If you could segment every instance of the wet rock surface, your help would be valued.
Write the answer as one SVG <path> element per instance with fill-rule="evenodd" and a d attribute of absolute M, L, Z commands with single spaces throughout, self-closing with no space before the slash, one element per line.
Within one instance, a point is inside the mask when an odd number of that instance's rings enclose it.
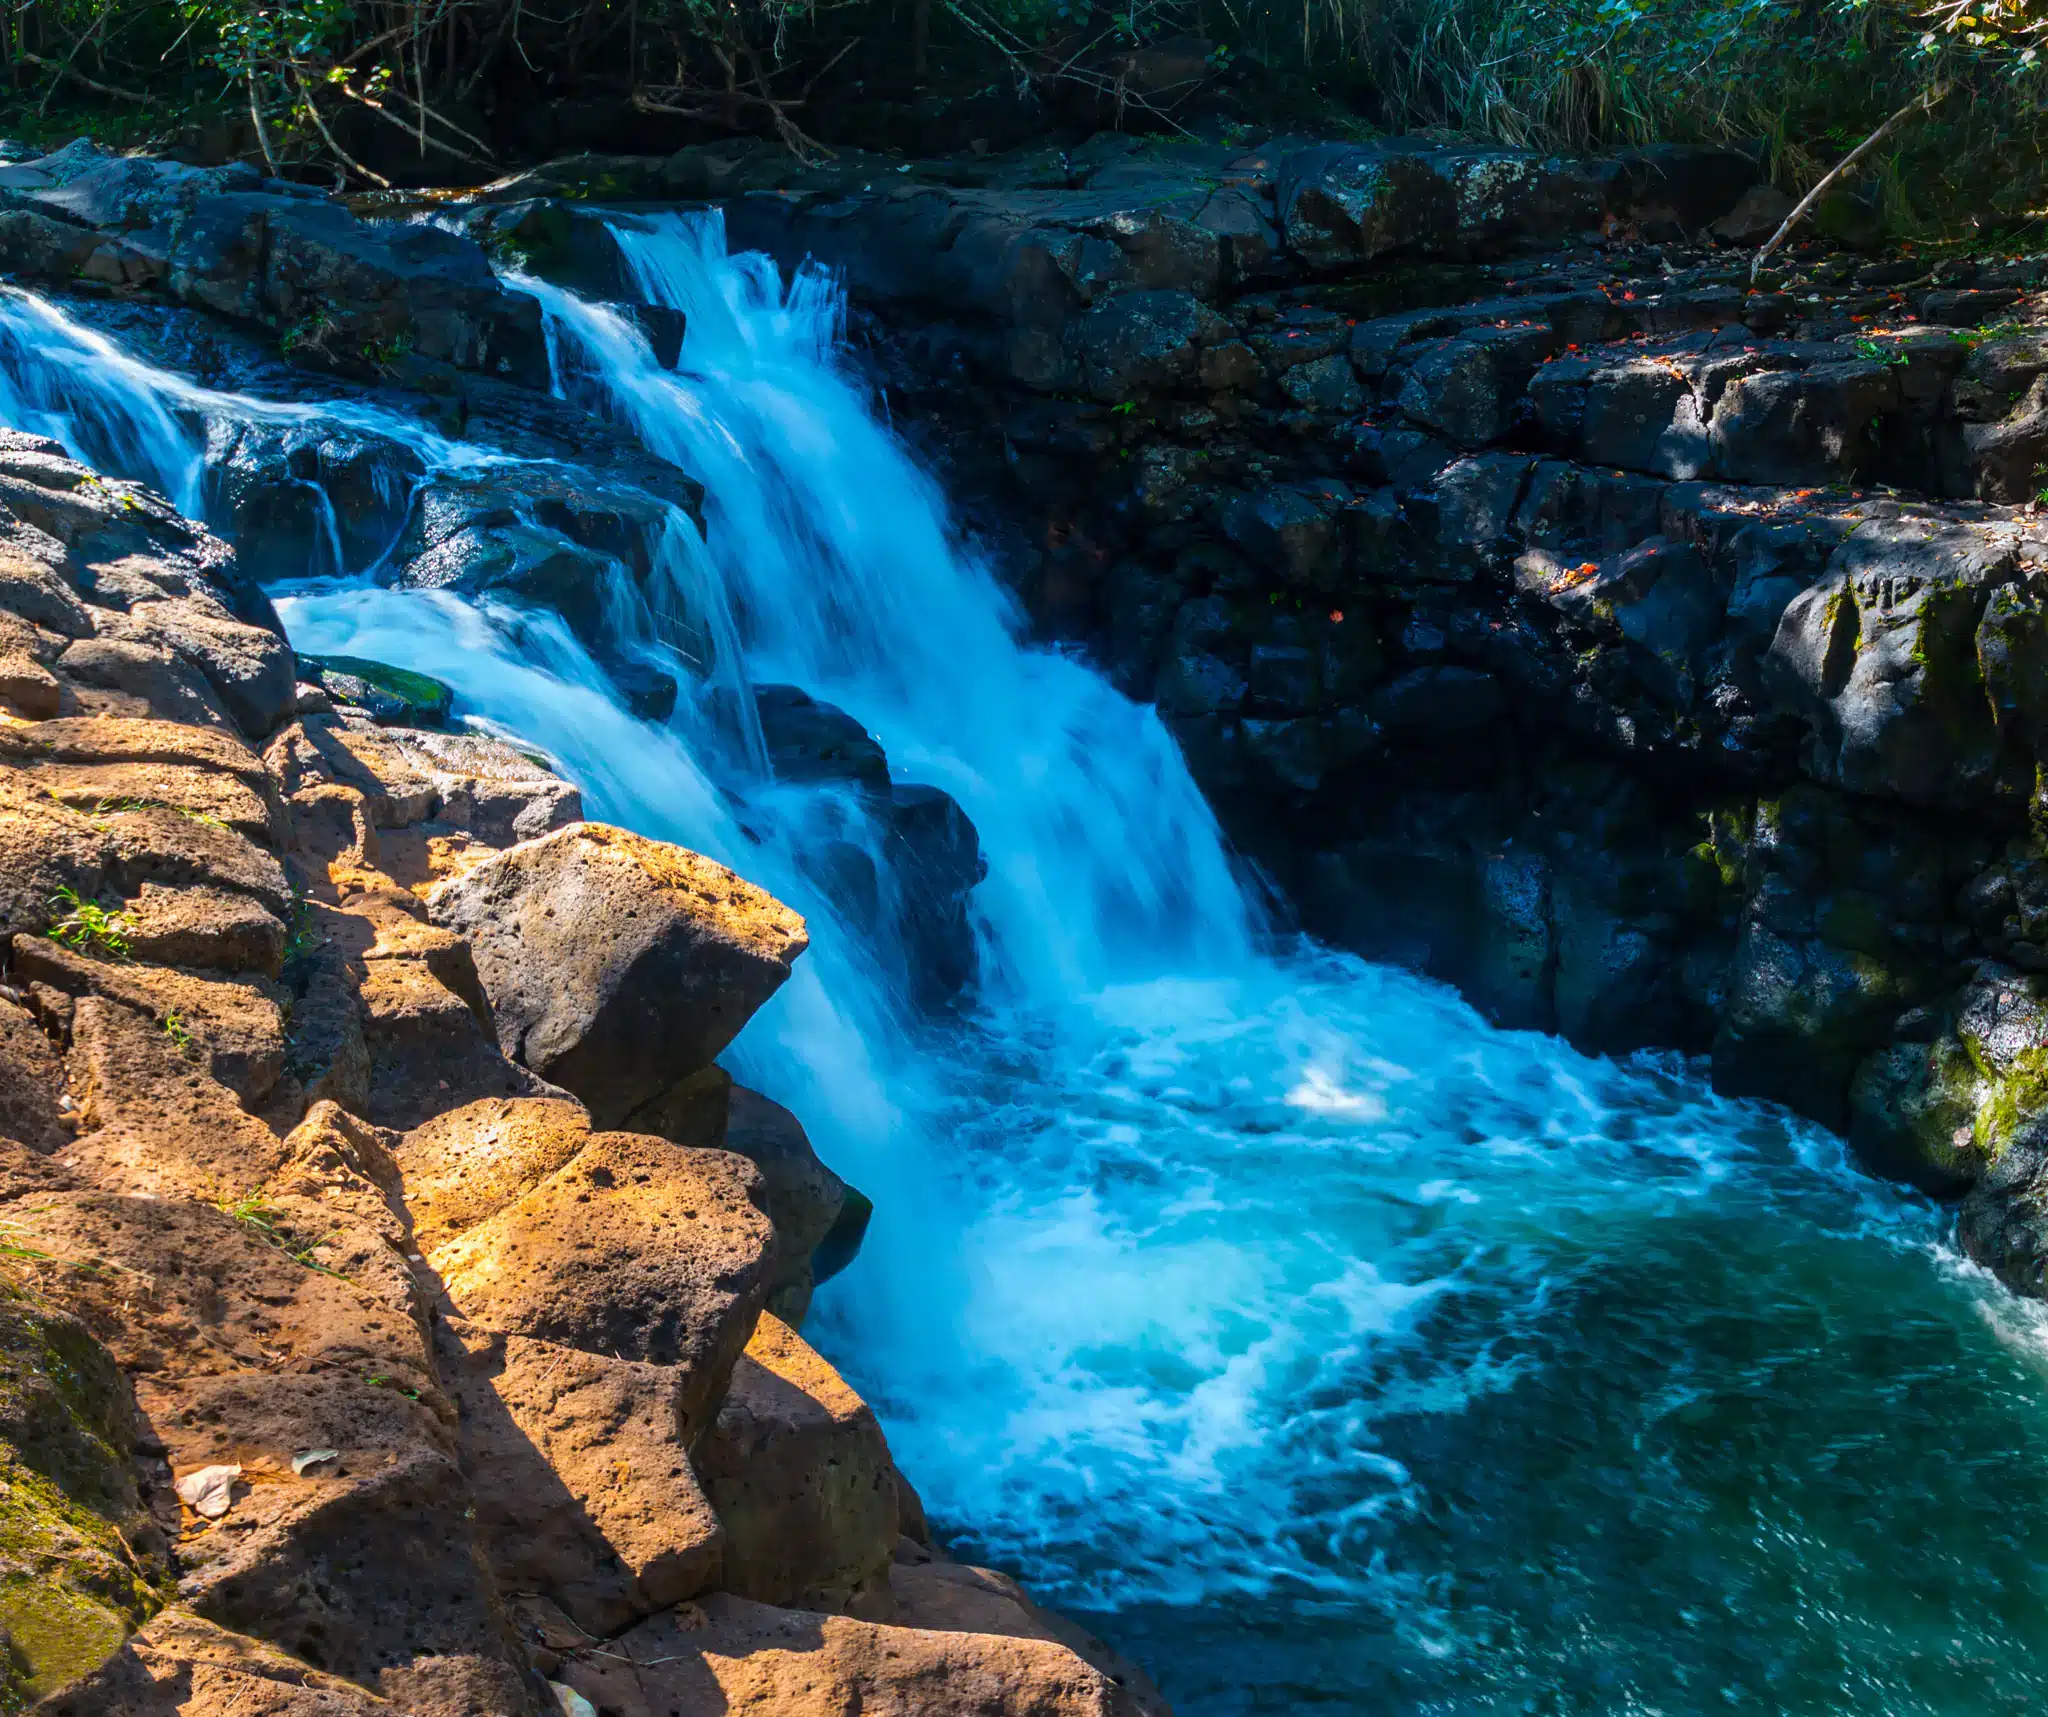
<path fill-rule="evenodd" d="M 866 1207 L 812 1153 L 799 1122 L 709 1064 L 804 949 L 799 918 L 708 859 L 584 822 L 575 788 L 514 747 L 466 730 L 412 726 L 416 687 L 397 710 L 346 694 L 375 675 L 299 662 L 243 591 L 232 551 L 146 493 L 96 480 L 49 445 L 13 439 L 0 520 L 0 634 L 16 666 L 0 684 L 0 1194 L 10 1229 L 0 1288 L 0 1450 L 8 1541 L 0 1582 L 0 1701 L 71 1717 L 408 1712 L 413 1717 L 542 1717 L 592 1667 L 639 1676 L 638 1640 L 679 1631 L 718 1710 L 813 1709 L 821 1675 L 865 1708 L 1120 1711 L 1118 1684 L 1053 1636 L 916 1621 L 889 1582 L 902 1530 L 923 1531 L 871 1411 L 794 1329 L 813 1277 L 843 1263 Z M 542 911 L 517 910 L 568 875 L 579 921 L 621 929 L 576 978 Z M 620 1714 L 669 1712 L 680 1657 L 602 1696 Z M 134 641 L 133 617 L 148 609 L 150 645 L 66 665 L 77 645 Z M 476 905 L 512 877 L 506 912 Z"/>

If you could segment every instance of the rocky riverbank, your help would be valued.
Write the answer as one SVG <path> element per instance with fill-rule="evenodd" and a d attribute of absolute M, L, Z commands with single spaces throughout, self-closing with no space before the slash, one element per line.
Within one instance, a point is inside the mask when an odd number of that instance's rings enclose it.
<path fill-rule="evenodd" d="M 298 664 L 229 546 L 135 485 L 97 477 L 51 443 L 12 433 L 0 451 L 0 913 L 6 980 L 0 991 L 0 1430 L 8 1471 L 2 1705 L 76 1717 L 274 1713 L 528 1714 L 858 1710 L 1121 1713 L 1163 1709 L 1141 1675 L 999 1577 L 939 1554 L 870 1410 L 798 1333 L 815 1274 L 853 1255 L 867 1208 L 813 1153 L 797 1117 L 733 1083 L 712 1062 L 807 947 L 799 916 L 697 854 L 584 820 L 577 790 L 528 754 L 477 734 L 391 724 L 422 711 L 368 664 Z"/>
<path fill-rule="evenodd" d="M 556 617 L 644 717 L 688 709 L 710 747 L 757 748 L 771 778 L 841 789 L 882 841 L 819 836 L 807 881 L 906 955 L 900 990 L 943 1009 L 973 980 L 978 838 L 946 793 L 898 781 L 861 722 L 792 684 L 682 699 L 681 673 L 718 680 L 724 638 L 664 555 L 701 514 L 697 479 L 558 396 L 538 302 L 492 272 L 508 259 L 609 302 L 673 365 L 680 318 L 636 303 L 611 224 L 684 203 L 722 207 L 735 242 L 846 271 L 861 352 L 1047 636 L 1078 642 L 1162 714 L 1238 842 L 1315 932 L 1447 976 L 1497 1017 L 1608 1050 L 1669 1046 L 1707 1055 L 1723 1089 L 1779 1098 L 1844 1130 L 1872 1167 L 1961 1200 L 1964 1245 L 2026 1293 L 2048 1272 L 2048 858 L 2043 819 L 2048 338 L 2035 327 L 2038 258 L 1801 248 L 1752 290 L 1745 251 L 1782 212 L 1739 153 L 1662 150 L 1585 163 L 1424 144 L 1143 145 L 1112 137 L 1070 153 L 805 163 L 754 145 L 556 164 L 469 198 L 342 204 L 254 176 L 70 151 L 0 171 L 0 261 L 134 349 L 280 410 L 208 419 L 192 496 L 231 545 L 29 437 L 4 449 L 0 904 L 8 918 L 6 1193 L 22 1373 L 84 1381 L 23 1387 L 18 1433 L 30 1574 L 10 1586 L 20 1699 L 106 1659 L 62 1710 L 370 1709 L 547 1711 L 550 1681 L 603 1710 L 1142 1711 L 1145 1683 L 993 1577 L 937 1558 L 870 1414 L 797 1333 L 813 1277 L 850 1256 L 865 1206 L 810 1150 L 797 1119 L 730 1083 L 712 1061 L 802 952 L 794 915 L 704 859 L 592 823 L 546 762 L 446 721 L 443 688 L 360 661 L 294 659 L 259 588 L 265 578 L 344 571 Z M 449 457 L 452 434 L 517 468 Z"/>

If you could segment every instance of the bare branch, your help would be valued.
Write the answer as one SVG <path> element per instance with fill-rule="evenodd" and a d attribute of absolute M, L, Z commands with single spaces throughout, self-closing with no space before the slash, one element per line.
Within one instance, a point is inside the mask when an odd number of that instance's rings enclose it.
<path fill-rule="evenodd" d="M 1925 90 L 1888 118 L 1819 180 L 1794 207 L 1779 227 L 1755 255 L 1750 272 L 1750 283 L 1754 286 L 1765 261 L 1777 250 L 1797 223 L 1847 171 L 1909 119 L 1929 110 L 1947 96 L 1949 86 L 1944 83 Z"/>

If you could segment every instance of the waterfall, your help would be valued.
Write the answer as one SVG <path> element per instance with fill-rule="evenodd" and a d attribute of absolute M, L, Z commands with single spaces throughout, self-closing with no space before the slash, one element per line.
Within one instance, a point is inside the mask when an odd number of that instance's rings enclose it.
<path fill-rule="evenodd" d="M 468 716 L 544 748 L 583 789 L 590 814 L 711 852 L 807 913 L 814 946 L 727 1057 L 735 1073 L 794 1107 L 827 1160 L 877 1200 L 863 1258 L 821 1293 L 810 1333 L 877 1405 L 901 1461 L 962 1553 L 1000 1559 L 1059 1602 L 1122 1612 L 1114 1626 L 1196 1711 L 1700 1708 L 1747 1689 L 1756 1708 L 1848 1710 L 1835 1654 L 1873 1663 L 1870 1704 L 1886 1705 L 1887 1621 L 1844 1510 L 1900 1509 L 1899 1536 L 1984 1517 L 2025 1488 L 2029 1387 L 1987 1390 L 1922 1432 L 1912 1392 L 1961 1355 L 2005 1379 L 2038 1362 L 2039 1330 L 1954 1258 L 1933 1208 L 1851 1172 L 1834 1140 L 1761 1107 L 1721 1100 L 1676 1062 L 1591 1060 L 1546 1037 L 1493 1030 L 1443 987 L 1270 933 L 1164 727 L 1079 660 L 1026 643 L 1012 600 L 955 537 L 941 495 L 879 418 L 840 355 L 841 297 L 827 274 L 728 254 L 715 216 L 621 220 L 615 232 L 641 298 L 688 315 L 679 365 L 664 371 L 628 318 L 537 281 L 564 396 L 605 414 L 707 484 L 705 537 L 678 518 L 662 540 L 651 598 L 709 616 L 714 672 L 658 727 L 633 717 L 589 649 L 558 617 L 499 600 L 383 586 L 360 567 L 274 589 L 299 648 L 382 658 L 451 681 Z M 846 709 L 883 741 L 896 779 L 943 786 L 969 811 L 991 865 L 973 903 L 985 977 L 964 1018 L 918 1017 L 873 926 L 841 915 L 814 875 L 819 840 L 871 838 L 849 794 L 765 778 L 759 746 L 722 741 L 710 694 L 787 681 Z M 220 425 L 334 422 L 405 445 L 429 471 L 503 461 L 371 405 L 281 405 L 208 390 L 139 362 L 49 302 L 0 294 L 0 417 L 203 510 Z M 1926 1505 L 1837 1488 L 1833 1450 L 1876 1422 L 1927 1451 Z M 1740 1464 L 1766 1445 L 1787 1474 L 1766 1518 L 1741 1499 Z M 1728 1632 L 1674 1658 L 1661 1645 L 1687 1615 L 1721 1616 Z M 1820 1354 L 1857 1355 L 1804 1393 L 1774 1390 Z M 1802 1629 L 1760 1605 L 1789 1586 L 1828 1626 Z M 650 616 L 621 613 L 635 648 L 658 648 Z"/>

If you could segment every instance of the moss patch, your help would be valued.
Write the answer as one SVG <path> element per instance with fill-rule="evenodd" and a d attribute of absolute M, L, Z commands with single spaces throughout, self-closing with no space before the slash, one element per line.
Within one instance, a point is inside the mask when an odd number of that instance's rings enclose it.
<path fill-rule="evenodd" d="M 128 1452 L 134 1441 L 133 1407 L 126 1382 L 106 1351 L 75 1318 L 44 1304 L 18 1284 L 0 1282 L 0 1626 L 7 1644 L 0 1651 L 0 1712 L 14 1711 L 95 1668 L 168 1599 L 172 1584 L 167 1566 L 153 1554 L 155 1531 L 141 1503 Z"/>
<path fill-rule="evenodd" d="M 369 659 L 341 656 L 324 658 L 303 656 L 298 658 L 300 674 L 317 685 L 335 702 L 362 710 L 374 720 L 383 724 L 437 727 L 445 723 L 452 707 L 453 688 L 433 677 Z"/>

